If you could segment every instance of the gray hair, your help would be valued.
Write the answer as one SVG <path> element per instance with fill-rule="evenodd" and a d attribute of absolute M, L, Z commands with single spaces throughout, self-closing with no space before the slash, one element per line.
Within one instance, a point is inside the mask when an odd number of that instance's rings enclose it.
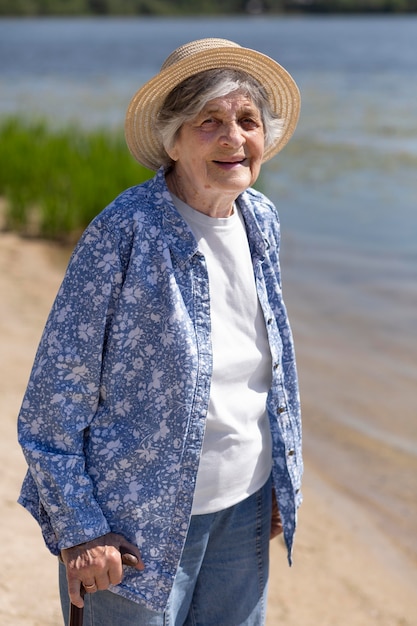
<path fill-rule="evenodd" d="M 261 114 L 265 137 L 265 148 L 267 148 L 279 138 L 282 133 L 283 121 L 272 111 L 266 91 L 260 83 L 250 75 L 240 70 L 222 68 L 200 72 L 186 79 L 173 89 L 166 98 L 157 118 L 155 125 L 164 149 L 161 155 L 161 163 L 166 167 L 173 164 L 166 151 L 170 150 L 174 145 L 180 129 L 183 124 L 196 117 L 210 100 L 225 96 L 237 90 L 248 95 Z"/>

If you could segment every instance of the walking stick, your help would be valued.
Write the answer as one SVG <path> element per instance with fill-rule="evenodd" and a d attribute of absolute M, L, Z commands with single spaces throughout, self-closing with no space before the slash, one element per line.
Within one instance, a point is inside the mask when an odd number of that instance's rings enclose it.
<path fill-rule="evenodd" d="M 84 608 L 80 608 L 71 603 L 70 605 L 69 622 L 69 626 L 83 626 Z M 137 557 L 127 552 L 123 552 L 123 548 L 121 548 L 121 557 L 123 565 L 131 566 L 135 566 L 138 562 Z M 81 585 L 80 594 L 83 599 L 85 595 L 85 588 Z"/>
<path fill-rule="evenodd" d="M 83 619 L 84 609 L 78 607 L 71 603 L 70 606 L 69 622 L 69 626 L 83 626 Z M 80 594 L 84 599 L 85 592 L 84 587 L 81 587 Z"/>

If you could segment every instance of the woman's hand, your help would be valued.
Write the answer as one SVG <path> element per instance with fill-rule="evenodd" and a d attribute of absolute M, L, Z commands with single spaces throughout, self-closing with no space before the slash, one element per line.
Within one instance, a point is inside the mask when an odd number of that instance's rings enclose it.
<path fill-rule="evenodd" d="M 271 521 L 270 540 L 274 539 L 277 536 L 283 532 L 282 522 L 278 506 L 275 491 L 273 488 L 272 495 L 272 510 Z"/>
<path fill-rule="evenodd" d="M 139 570 L 143 570 L 144 568 L 139 549 L 128 541 L 121 535 L 110 533 L 96 539 L 61 551 L 61 556 L 66 568 L 69 594 L 71 602 L 76 606 L 82 608 L 84 604 L 81 593 L 81 585 L 87 593 L 93 593 L 98 590 L 106 590 L 110 584 L 116 585 L 121 582 L 123 575 L 123 564 L 132 566 Z"/>

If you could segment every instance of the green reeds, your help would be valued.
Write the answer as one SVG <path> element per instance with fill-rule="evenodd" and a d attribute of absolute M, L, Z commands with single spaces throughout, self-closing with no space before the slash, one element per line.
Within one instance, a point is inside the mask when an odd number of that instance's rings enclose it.
<path fill-rule="evenodd" d="M 77 127 L 52 130 L 43 122 L 26 122 L 13 117 L 0 123 L 0 195 L 5 201 L 4 228 L 25 234 L 66 241 L 70 241 L 77 237 L 90 221 L 117 195 L 126 188 L 148 179 L 153 174 L 135 162 L 129 153 L 121 133 L 99 130 L 85 131 Z"/>

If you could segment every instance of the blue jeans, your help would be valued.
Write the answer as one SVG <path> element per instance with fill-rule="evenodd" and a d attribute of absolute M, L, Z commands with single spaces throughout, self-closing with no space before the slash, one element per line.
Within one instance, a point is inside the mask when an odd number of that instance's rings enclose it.
<path fill-rule="evenodd" d="M 242 502 L 223 511 L 212 514 L 193 516 L 191 522 L 184 550 L 166 610 L 162 613 L 154 612 L 109 591 L 101 591 L 85 595 L 84 626 L 262 626 L 265 622 L 267 586 L 269 567 L 269 542 L 272 486 L 270 479 L 263 488 Z M 64 567 L 61 563 L 60 578 L 61 602 L 66 625 L 68 624 L 69 604 Z"/>

